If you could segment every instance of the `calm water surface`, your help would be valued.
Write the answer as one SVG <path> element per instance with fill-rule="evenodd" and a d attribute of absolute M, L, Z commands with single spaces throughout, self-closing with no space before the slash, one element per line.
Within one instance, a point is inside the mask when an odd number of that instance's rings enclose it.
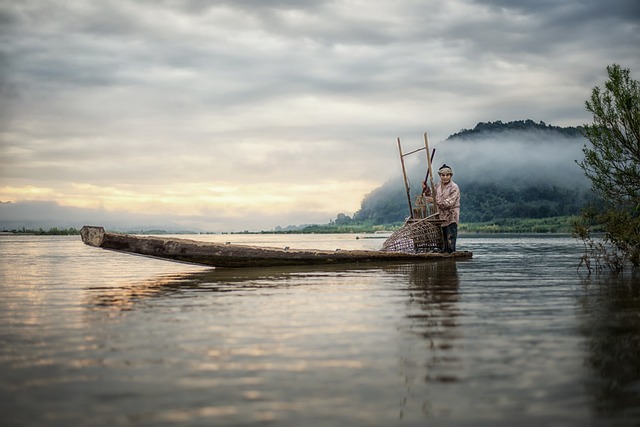
<path fill-rule="evenodd" d="M 576 272 L 581 247 L 571 237 L 537 236 L 461 236 L 459 247 L 474 252 L 473 260 L 383 265 L 350 265 L 334 267 L 216 270 L 85 247 L 77 237 L 0 236 L 0 408 L 3 426 L 339 426 L 631 426 L 640 424 L 640 286 L 633 278 L 595 279 Z M 341 236 L 223 235 L 196 238 L 281 247 L 332 249 L 378 249 L 384 239 Z"/>

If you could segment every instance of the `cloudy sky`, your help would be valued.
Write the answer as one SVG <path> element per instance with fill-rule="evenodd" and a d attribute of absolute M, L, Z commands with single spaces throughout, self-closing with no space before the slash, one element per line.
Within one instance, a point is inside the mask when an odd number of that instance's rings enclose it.
<path fill-rule="evenodd" d="M 267 229 L 280 225 L 327 222 L 340 212 L 355 213 L 364 195 L 400 173 L 395 137 L 400 137 L 407 149 L 422 145 L 422 134 L 427 130 L 434 145 L 463 128 L 473 128 L 478 121 L 531 119 L 561 126 L 584 124 L 592 119 L 583 106 L 593 87 L 604 84 L 607 64 L 616 63 L 631 69 L 634 79 L 640 72 L 640 3 L 636 0 L 334 0 L 182 0 L 25 0 L 0 2 L 0 201 L 54 201 L 61 205 L 133 213 L 167 214 L 211 230 Z"/>

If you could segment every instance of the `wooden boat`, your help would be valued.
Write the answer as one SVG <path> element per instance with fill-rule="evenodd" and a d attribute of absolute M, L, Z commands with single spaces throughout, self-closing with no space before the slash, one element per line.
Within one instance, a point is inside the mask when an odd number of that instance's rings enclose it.
<path fill-rule="evenodd" d="M 169 237 L 145 236 L 105 232 L 104 227 L 84 226 L 81 230 L 81 236 L 84 243 L 90 246 L 182 262 L 193 263 L 207 266 L 237 268 L 306 265 L 327 265 L 332 264 L 396 262 L 467 258 L 473 257 L 471 252 L 461 251 L 448 254 L 444 253 L 412 253 L 363 250 L 326 250 L 277 248 L 207 242 Z"/>

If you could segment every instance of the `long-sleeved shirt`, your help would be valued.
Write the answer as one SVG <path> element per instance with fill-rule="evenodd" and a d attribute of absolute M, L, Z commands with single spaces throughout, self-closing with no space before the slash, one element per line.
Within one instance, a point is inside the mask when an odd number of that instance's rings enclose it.
<path fill-rule="evenodd" d="M 441 182 L 436 183 L 435 190 L 436 196 L 435 201 L 437 205 L 440 219 L 444 221 L 442 227 L 459 222 L 460 206 L 460 191 L 458 185 L 451 181 L 444 187 Z"/>

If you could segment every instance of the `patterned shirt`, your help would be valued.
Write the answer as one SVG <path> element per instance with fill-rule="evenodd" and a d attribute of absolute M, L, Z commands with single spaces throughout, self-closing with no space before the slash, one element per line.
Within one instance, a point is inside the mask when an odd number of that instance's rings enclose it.
<path fill-rule="evenodd" d="M 441 182 L 438 182 L 435 187 L 436 196 L 435 201 L 437 205 L 440 219 L 444 221 L 442 227 L 459 222 L 460 206 L 460 191 L 458 185 L 451 181 L 450 183 L 443 187 Z"/>

